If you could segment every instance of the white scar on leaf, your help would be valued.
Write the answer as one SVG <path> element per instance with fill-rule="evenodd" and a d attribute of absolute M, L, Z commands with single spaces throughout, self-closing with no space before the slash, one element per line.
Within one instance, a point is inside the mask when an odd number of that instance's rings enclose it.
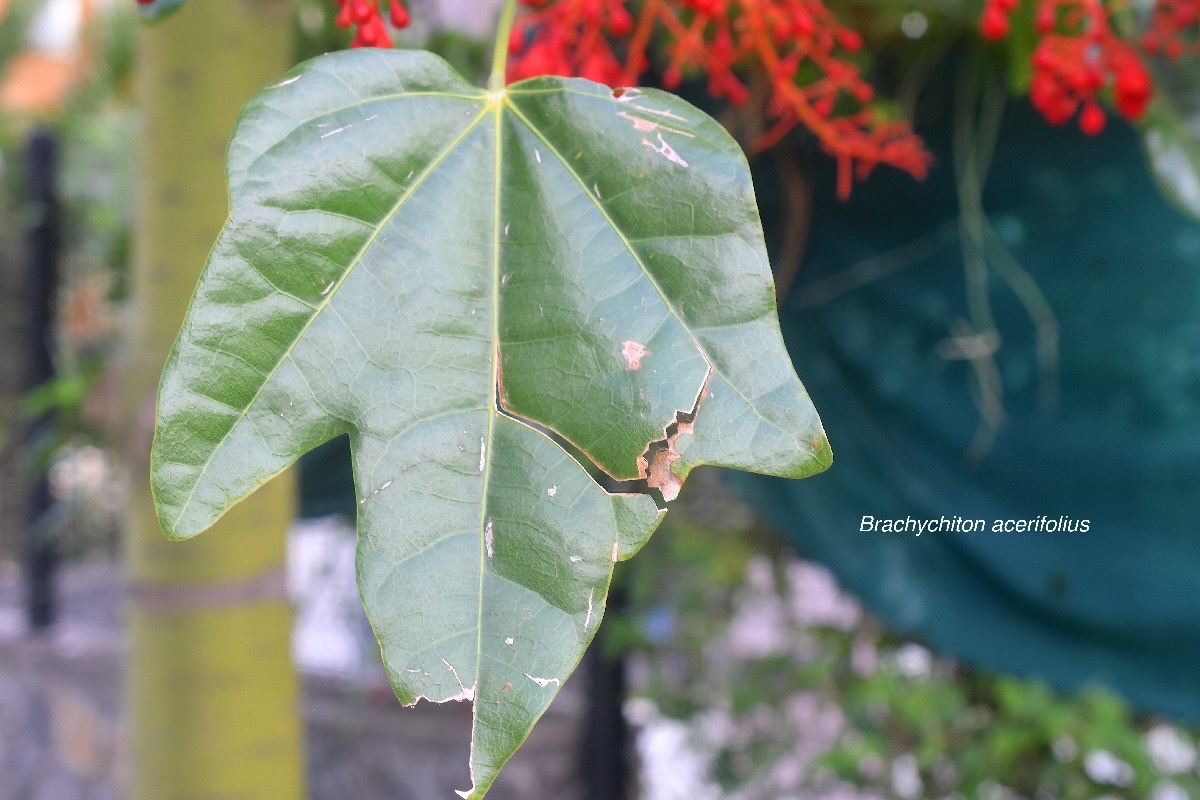
<path fill-rule="evenodd" d="M 525 677 L 532 681 L 540 687 L 544 688 L 552 684 L 556 685 L 560 685 L 559 679 L 555 678 L 542 678 L 533 676 L 528 673 L 524 673 Z"/>

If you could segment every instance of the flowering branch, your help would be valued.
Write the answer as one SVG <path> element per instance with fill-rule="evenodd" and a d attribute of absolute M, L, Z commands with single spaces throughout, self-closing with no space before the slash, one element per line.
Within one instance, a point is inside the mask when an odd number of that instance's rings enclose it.
<path fill-rule="evenodd" d="M 669 90 L 679 86 L 686 74 L 705 74 L 710 95 L 739 107 L 751 98 L 737 71 L 756 65 L 769 77 L 770 91 L 766 107 L 768 129 L 750 145 L 755 151 L 771 147 L 800 124 L 812 132 L 839 166 L 838 194 L 847 198 L 854 178 L 863 179 L 879 164 L 888 164 L 923 179 L 931 158 L 907 122 L 891 120 L 872 104 L 874 92 L 848 57 L 862 49 L 862 36 L 840 22 L 821 0 L 647 0 L 638 6 L 636 20 L 623 0 L 522 0 L 529 10 L 519 21 L 509 45 L 514 56 L 509 77 L 514 80 L 541 74 L 577 75 L 611 85 L 636 85 L 649 67 L 648 49 L 655 32 L 664 35 L 667 61 L 662 82 Z"/>
<path fill-rule="evenodd" d="M 1106 116 L 1099 103 L 1099 95 L 1104 89 L 1111 88 L 1114 105 L 1121 116 L 1134 123 L 1144 115 L 1152 96 L 1152 83 L 1150 74 L 1133 45 L 1118 35 L 1111 19 L 1116 4 L 1093 0 L 1039 0 L 1035 18 L 1035 28 L 1040 40 L 1032 54 L 1033 78 L 1030 85 L 1030 101 L 1049 123 L 1062 126 L 1079 112 L 1078 126 L 1087 135 L 1096 135 L 1105 127 Z M 988 0 L 980 21 L 980 29 L 984 38 L 994 41 L 1005 38 L 1009 32 L 1009 17 L 1019 6 L 1021 0 Z M 1195 10 L 1200 4 L 1195 0 L 1165 0 L 1156 13 L 1156 19 L 1164 6 L 1188 6 Z M 1161 41 L 1175 41 L 1160 33 Z"/>
<path fill-rule="evenodd" d="M 507 80 L 514 81 L 545 74 L 582 77 L 614 86 L 636 86 L 650 69 L 650 47 L 660 42 L 664 59 L 662 85 L 675 90 L 687 76 L 704 76 L 710 95 L 739 107 L 752 97 L 742 76 L 757 71 L 766 76 L 765 128 L 749 145 L 755 152 L 774 146 L 798 126 L 808 129 L 838 164 L 838 195 L 847 198 L 855 180 L 863 180 L 881 163 L 923 179 L 932 159 L 907 121 L 892 119 L 875 101 L 875 93 L 852 58 L 864 45 L 860 34 L 840 20 L 822 0 L 522 0 L 525 12 L 517 19 L 508 42 Z M 986 0 L 978 28 L 986 41 L 1001 41 L 1010 35 L 1013 14 L 1023 2 L 1035 3 L 1034 26 L 1038 41 L 1030 56 L 1034 73 L 1029 88 L 1031 102 L 1049 123 L 1062 126 L 1074 118 L 1084 134 L 1097 135 L 1106 125 L 1105 101 L 1130 123 L 1142 119 L 1153 97 L 1153 80 L 1143 58 L 1147 55 L 1177 59 L 1185 55 L 1200 55 L 1200 0 L 1156 0 L 1145 33 L 1135 42 L 1120 34 L 1116 17 L 1131 12 L 1128 0 Z M 392 28 L 407 27 L 410 15 L 402 0 L 332 0 L 339 6 L 338 25 L 355 31 L 353 45 L 389 47 L 393 42 L 382 12 L 386 4 Z"/>
<path fill-rule="evenodd" d="M 373 0 L 332 0 L 339 8 L 335 24 L 344 29 L 355 29 L 351 47 L 392 47 L 393 43 L 389 29 L 383 18 L 383 0 L 379 0 L 378 4 Z M 388 0 L 389 15 L 392 26 L 397 29 L 407 28 L 411 21 L 410 13 L 401 0 Z"/>

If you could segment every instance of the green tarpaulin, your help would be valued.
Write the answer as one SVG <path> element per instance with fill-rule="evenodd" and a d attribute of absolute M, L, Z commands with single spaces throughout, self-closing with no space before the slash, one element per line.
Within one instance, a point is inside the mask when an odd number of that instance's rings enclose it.
<path fill-rule="evenodd" d="M 1200 226 L 1167 206 L 1149 178 L 1136 133 L 1115 122 L 1098 138 L 1048 126 L 1025 107 L 1007 111 L 982 202 L 999 236 L 1044 292 L 1061 326 L 1060 396 L 1054 407 L 1042 408 L 1033 324 L 1006 284 L 993 275 L 989 285 L 1001 344 L 996 356 L 1006 419 L 980 461 L 967 457 L 981 422 L 968 361 L 952 359 L 945 341 L 967 312 L 948 124 L 926 131 L 939 161 L 927 183 L 881 170 L 845 204 L 835 203 L 827 178 L 813 189 L 817 204 L 807 256 L 781 312 L 788 345 L 828 429 L 836 460 L 830 472 L 799 483 L 760 478 L 738 479 L 756 504 L 803 554 L 825 564 L 889 626 L 980 665 L 1043 678 L 1062 689 L 1093 682 L 1115 688 L 1140 708 L 1200 720 Z M 884 520 L 984 519 L 988 532 L 864 532 L 863 516 Z M 1025 520 L 1036 529 L 1040 518 L 1089 521 L 1086 532 L 991 532 L 994 522 Z M 846 277 L 899 270 L 856 288 Z M 759 196 L 774 197 L 764 176 Z"/>

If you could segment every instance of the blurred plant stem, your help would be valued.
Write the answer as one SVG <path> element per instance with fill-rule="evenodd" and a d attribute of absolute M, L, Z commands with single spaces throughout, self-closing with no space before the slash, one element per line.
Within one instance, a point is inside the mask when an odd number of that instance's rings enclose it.
<path fill-rule="evenodd" d="M 284 583 L 285 533 L 294 510 L 292 476 L 284 474 L 229 514 L 205 537 L 180 544 L 166 541 L 155 517 L 147 478 L 154 392 L 164 362 L 209 249 L 227 215 L 224 156 L 237 113 L 249 97 L 288 67 L 293 43 L 288 3 L 271 0 L 203 0 L 140 32 L 138 72 L 142 121 L 138 145 L 139 170 L 132 308 L 125 390 L 132 476 L 126 554 L 130 584 L 128 680 L 133 771 L 131 800 L 201 800 L 234 797 L 298 800 L 304 796 L 302 727 L 298 712 L 298 683 L 289 654 L 290 613 Z"/>

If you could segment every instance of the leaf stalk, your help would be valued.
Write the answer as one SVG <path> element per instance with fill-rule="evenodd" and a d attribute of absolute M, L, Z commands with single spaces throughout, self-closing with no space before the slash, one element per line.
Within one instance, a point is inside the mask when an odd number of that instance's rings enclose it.
<path fill-rule="evenodd" d="M 488 82 L 488 92 L 502 92 L 506 84 L 507 59 L 509 48 L 509 42 L 516 13 L 517 0 L 504 0 L 497 28 L 493 54 L 492 70 Z"/>

